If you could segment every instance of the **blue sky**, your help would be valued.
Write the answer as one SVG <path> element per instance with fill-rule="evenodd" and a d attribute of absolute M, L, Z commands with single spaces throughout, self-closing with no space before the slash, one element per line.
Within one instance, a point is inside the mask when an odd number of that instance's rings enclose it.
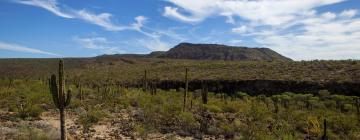
<path fill-rule="evenodd" d="M 0 0 L 0 58 L 29 57 L 41 58 L 46 57 L 90 57 L 104 54 L 127 53 L 148 53 L 152 51 L 165 51 L 181 42 L 200 43 L 213 43 L 237 46 L 258 47 L 267 47 L 295 60 L 332 59 L 360 59 L 360 0 L 354 0 L 227 0 L 94 0 Z"/>

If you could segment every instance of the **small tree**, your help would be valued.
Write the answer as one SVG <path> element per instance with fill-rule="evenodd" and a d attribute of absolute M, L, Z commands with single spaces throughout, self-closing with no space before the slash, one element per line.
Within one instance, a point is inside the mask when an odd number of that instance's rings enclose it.
<path fill-rule="evenodd" d="M 64 90 L 65 88 L 65 82 L 64 75 L 63 60 L 60 60 L 59 63 L 59 69 L 58 74 L 59 72 L 59 76 L 58 85 L 57 83 L 55 74 L 52 75 L 50 80 L 49 81 L 50 92 L 52 95 L 53 101 L 56 107 L 59 109 L 60 113 L 60 120 L 61 136 L 61 140 L 66 140 L 66 136 L 65 119 L 65 108 L 70 104 L 71 98 L 71 92 L 69 89 L 66 94 Z"/>

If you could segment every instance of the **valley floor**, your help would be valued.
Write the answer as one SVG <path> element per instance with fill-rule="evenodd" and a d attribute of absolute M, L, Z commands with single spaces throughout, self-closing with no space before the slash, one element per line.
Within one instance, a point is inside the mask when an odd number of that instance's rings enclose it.
<path fill-rule="evenodd" d="M 348 96 L 331 94 L 326 90 L 322 90 L 317 94 L 298 94 L 287 92 L 281 94 L 269 96 L 262 95 L 252 96 L 242 92 L 238 92 L 233 95 L 228 95 L 224 93 L 215 93 L 202 90 L 189 91 L 184 101 L 184 89 L 146 91 L 135 88 L 120 88 L 110 85 L 97 88 L 82 86 L 70 85 L 66 87 L 73 89 L 73 96 L 70 104 L 66 110 L 66 126 L 69 139 L 194 139 L 238 139 L 275 140 L 279 139 L 294 140 L 301 139 L 312 140 L 319 139 L 327 132 L 327 137 L 332 140 L 360 140 L 360 98 L 355 96 Z M 0 83 L 0 139 L 59 139 L 59 112 L 56 110 L 47 84 L 40 81 L 15 80 L 12 86 Z M 326 119 L 327 129 L 323 126 Z"/>

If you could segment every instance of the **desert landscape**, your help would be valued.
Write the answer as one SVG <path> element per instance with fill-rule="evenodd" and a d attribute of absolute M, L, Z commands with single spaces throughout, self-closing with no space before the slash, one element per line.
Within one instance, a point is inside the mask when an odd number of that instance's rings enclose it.
<path fill-rule="evenodd" d="M 152 0 L 108 0 L 104 1 L 92 0 L 81 1 L 59 0 L 1 0 L 0 5 L 0 140 L 360 140 L 360 0 Z"/>

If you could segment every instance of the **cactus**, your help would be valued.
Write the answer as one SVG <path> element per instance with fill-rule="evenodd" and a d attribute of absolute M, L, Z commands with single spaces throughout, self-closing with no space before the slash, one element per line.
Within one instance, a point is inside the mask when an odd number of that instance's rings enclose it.
<path fill-rule="evenodd" d="M 324 121 L 324 127 L 323 132 L 324 130 L 322 138 L 320 139 L 324 140 L 328 140 L 327 133 L 326 134 L 327 130 L 327 123 L 325 118 Z"/>
<path fill-rule="evenodd" d="M 278 104 L 279 100 L 278 96 L 272 96 L 271 98 L 274 104 L 274 109 L 275 107 L 274 112 L 277 113 L 279 112 L 279 108 Z"/>
<path fill-rule="evenodd" d="M 81 102 L 82 101 L 84 100 L 83 94 L 82 85 L 80 84 L 79 83 L 78 88 L 79 92 L 78 90 L 79 94 L 79 98 Z"/>
<path fill-rule="evenodd" d="M 157 92 L 157 80 L 152 80 L 150 83 L 150 91 L 151 95 L 155 95 Z"/>
<path fill-rule="evenodd" d="M 183 108 L 184 113 L 186 110 L 186 103 L 188 91 L 188 68 L 186 68 L 185 73 L 185 89 L 184 93 Z"/>
<path fill-rule="evenodd" d="M 53 101 L 56 107 L 59 109 L 60 113 L 60 118 L 61 136 L 61 140 L 66 140 L 65 118 L 65 114 L 64 112 L 66 107 L 70 104 L 71 98 L 71 92 L 69 89 L 66 94 L 64 90 L 65 88 L 64 70 L 63 65 L 63 60 L 60 60 L 59 63 L 59 72 L 58 70 L 59 76 L 58 84 L 57 86 L 56 76 L 55 74 L 51 75 L 51 77 L 49 81 L 50 92 L 52 95 Z"/>
<path fill-rule="evenodd" d="M 146 92 L 148 88 L 147 74 L 147 70 L 144 71 L 143 84 L 143 91 Z"/>
<path fill-rule="evenodd" d="M 204 83 L 202 84 L 202 88 L 201 92 L 203 104 L 207 104 L 208 100 L 208 89 L 206 83 Z"/>
<path fill-rule="evenodd" d="M 9 78 L 9 82 L 8 87 L 9 88 L 13 87 L 13 81 L 15 81 L 11 78 Z"/>
<path fill-rule="evenodd" d="M 354 102 L 357 112 L 358 121 L 360 122 L 360 98 L 359 97 L 355 97 L 354 100 Z"/>

